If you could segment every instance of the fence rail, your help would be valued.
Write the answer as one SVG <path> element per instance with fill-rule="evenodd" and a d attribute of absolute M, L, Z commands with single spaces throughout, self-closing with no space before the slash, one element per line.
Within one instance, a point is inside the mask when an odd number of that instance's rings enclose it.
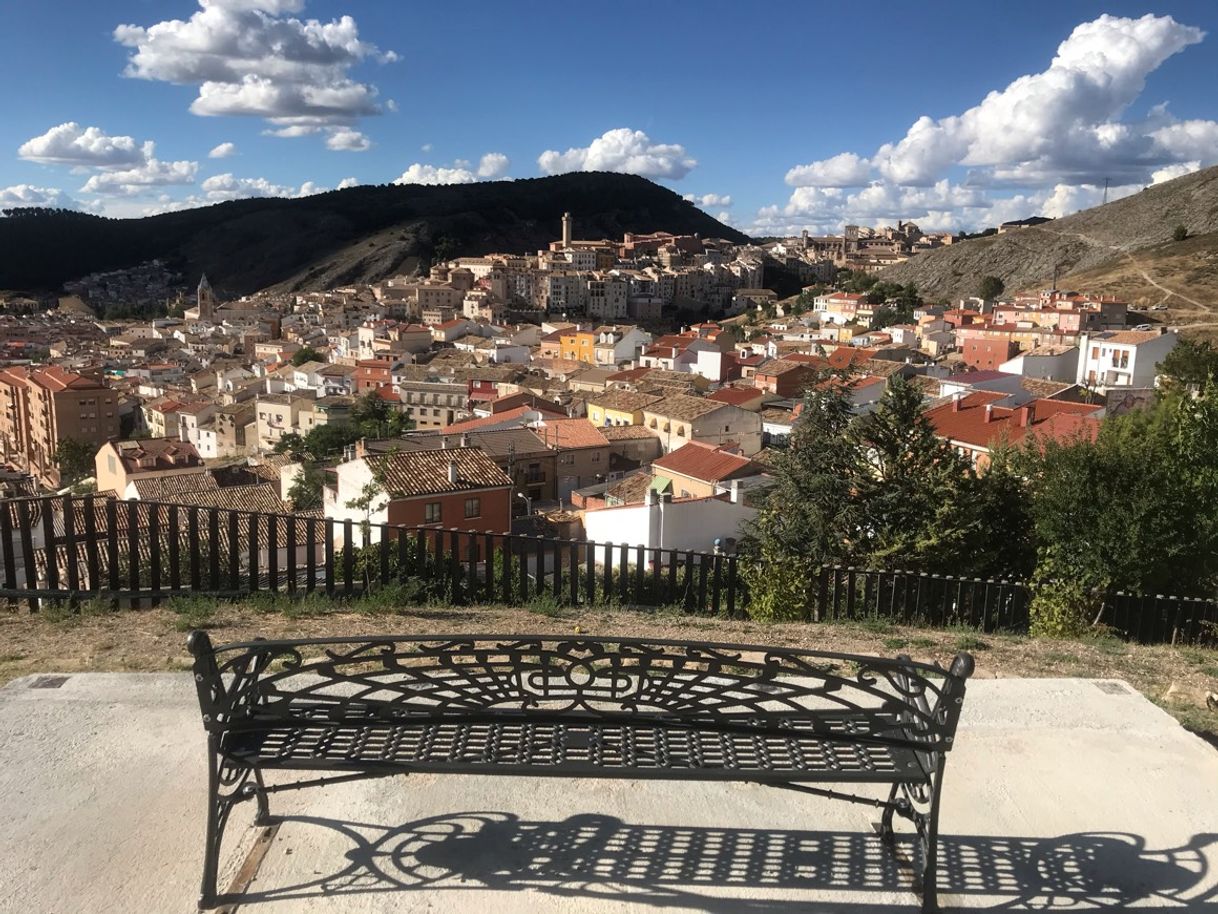
<path fill-rule="evenodd" d="M 0 599 L 27 602 L 32 611 L 48 601 L 103 599 L 141 607 L 191 593 L 231 599 L 261 592 L 355 596 L 395 586 L 402 597 L 459 603 L 528 603 L 540 600 L 566 605 L 625 605 L 661 607 L 740 618 L 748 615 L 749 596 L 735 555 L 490 532 L 358 523 L 305 514 L 277 514 L 149 501 L 121 501 L 106 497 L 58 495 L 0 501 Z M 962 578 L 906 571 L 824 567 L 815 570 L 815 597 L 805 611 L 805 622 L 877 620 L 932 627 L 960 625 L 986 632 L 1027 630 L 1032 591 L 1024 581 Z M 1145 643 L 1218 642 L 1218 602 L 1195 598 L 1115 593 L 1106 595 L 1102 620 L 1116 635 Z"/>

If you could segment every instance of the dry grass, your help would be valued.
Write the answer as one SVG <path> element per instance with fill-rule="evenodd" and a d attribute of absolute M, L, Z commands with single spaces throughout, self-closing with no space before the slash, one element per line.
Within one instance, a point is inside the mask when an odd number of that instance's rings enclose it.
<path fill-rule="evenodd" d="M 316 637 L 395 633 L 587 634 L 734 641 L 889 656 L 904 652 L 920 660 L 948 662 L 958 650 L 969 650 L 976 657 L 979 678 L 1072 677 L 1123 679 L 1199 733 L 1218 741 L 1218 713 L 1206 709 L 1206 691 L 1218 692 L 1218 650 L 1189 647 L 1143 646 L 1105 637 L 1073 641 L 1032 639 L 1019 635 L 980 633 L 966 629 L 939 631 L 901 627 L 885 623 L 845 624 L 758 623 L 694 616 L 666 610 L 644 612 L 621 609 L 566 609 L 542 602 L 530 608 L 484 607 L 400 607 L 390 599 L 372 599 L 353 608 L 319 598 L 290 602 L 284 599 L 225 606 L 197 598 L 156 609 L 115 612 L 87 604 L 80 613 L 7 611 L 0 616 L 0 683 L 34 672 L 185 670 L 189 665 L 184 633 L 193 627 L 206 627 L 217 642 L 254 637 Z"/>

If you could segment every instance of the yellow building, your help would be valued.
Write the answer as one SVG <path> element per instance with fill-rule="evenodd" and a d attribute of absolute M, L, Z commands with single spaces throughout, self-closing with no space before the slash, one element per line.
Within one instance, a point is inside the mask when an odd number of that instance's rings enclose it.
<path fill-rule="evenodd" d="M 596 365 L 595 352 L 597 340 L 596 334 L 590 330 L 575 330 L 571 331 L 562 331 L 560 338 L 560 358 Z"/>
<path fill-rule="evenodd" d="M 641 425 L 643 421 L 643 411 L 663 398 L 654 395 L 638 393 L 624 390 L 611 390 L 588 401 L 586 405 L 588 421 L 599 427 Z"/>

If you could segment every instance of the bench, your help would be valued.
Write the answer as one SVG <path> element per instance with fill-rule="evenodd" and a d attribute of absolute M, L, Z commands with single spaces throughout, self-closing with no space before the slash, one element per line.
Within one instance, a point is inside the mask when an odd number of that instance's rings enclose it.
<path fill-rule="evenodd" d="M 973 658 L 961 652 L 947 670 L 902 656 L 892 659 L 781 648 L 681 641 L 540 636 L 369 637 L 322 640 L 259 640 L 213 646 L 206 632 L 195 631 L 187 638 L 208 745 L 208 808 L 200 909 L 222 904 L 216 885 L 223 835 L 234 806 L 251 798 L 257 802 L 256 825 L 268 825 L 270 793 L 342 780 L 417 772 L 758 782 L 882 809 L 879 834 L 892 845 L 894 815 L 910 820 L 916 830 L 923 911 L 936 910 L 937 829 L 944 763 L 953 742 Z M 264 771 L 336 772 L 336 776 L 266 785 Z M 845 783 L 889 786 L 886 800 L 834 789 Z"/>

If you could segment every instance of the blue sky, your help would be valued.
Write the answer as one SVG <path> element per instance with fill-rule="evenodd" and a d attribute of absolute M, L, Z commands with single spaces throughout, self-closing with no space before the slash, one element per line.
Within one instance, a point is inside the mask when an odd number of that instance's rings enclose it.
<path fill-rule="evenodd" d="M 473 181 L 590 169 L 633 171 L 656 179 L 745 230 L 773 233 L 912 219 L 927 228 L 972 228 L 1033 214 L 1061 215 L 1098 202 L 1105 177 L 1115 197 L 1218 161 L 1218 4 L 1211 1 L 1156 5 L 1072 2 L 871 4 L 681 2 L 654 4 L 328 2 L 324 0 L 49 0 L 0 2 L 0 54 L 10 81 L 0 122 L 0 205 L 69 205 L 121 217 L 254 195 L 297 195 L 354 183 Z"/>

